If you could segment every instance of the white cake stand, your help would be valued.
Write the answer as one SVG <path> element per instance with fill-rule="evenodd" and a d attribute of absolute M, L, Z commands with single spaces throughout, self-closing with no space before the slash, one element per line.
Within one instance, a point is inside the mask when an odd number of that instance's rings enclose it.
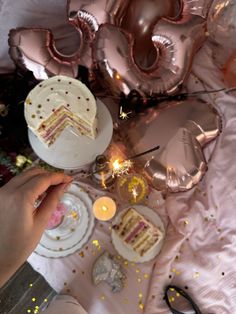
<path fill-rule="evenodd" d="M 97 155 L 104 153 L 111 140 L 113 132 L 113 125 L 112 118 L 108 109 L 100 100 L 97 100 L 98 126 L 98 136 L 93 140 L 85 136 L 77 135 L 72 128 L 68 128 L 64 129 L 58 139 L 49 147 L 43 144 L 34 134 L 30 129 L 28 130 L 29 140 L 32 148 L 39 158 L 40 158 L 50 165 L 61 169 L 74 170 L 89 164 L 94 161 Z"/>

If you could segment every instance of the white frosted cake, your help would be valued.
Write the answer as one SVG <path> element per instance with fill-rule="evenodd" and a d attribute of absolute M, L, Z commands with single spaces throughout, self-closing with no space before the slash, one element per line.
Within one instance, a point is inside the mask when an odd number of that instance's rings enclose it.
<path fill-rule="evenodd" d="M 121 238 L 125 245 L 132 249 L 142 257 L 146 253 L 155 245 L 160 242 L 163 237 L 163 233 L 159 228 L 155 226 L 142 215 L 133 208 L 130 208 L 122 215 L 119 223 L 113 226 L 113 228 L 119 237 Z"/>
<path fill-rule="evenodd" d="M 41 141 L 48 146 L 54 143 L 64 129 L 69 126 L 74 128 L 79 134 L 87 136 L 92 139 L 95 139 L 97 132 L 97 106 L 94 96 L 86 86 L 78 80 L 63 76 L 55 76 L 38 84 L 29 94 L 25 102 L 25 118 L 28 126 Z"/>

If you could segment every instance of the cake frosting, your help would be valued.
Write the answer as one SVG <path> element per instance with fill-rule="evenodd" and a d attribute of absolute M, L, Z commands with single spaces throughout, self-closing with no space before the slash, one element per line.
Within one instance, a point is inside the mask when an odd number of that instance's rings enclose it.
<path fill-rule="evenodd" d="M 38 84 L 28 95 L 25 101 L 25 118 L 28 126 L 40 140 L 48 146 L 54 143 L 61 133 L 65 128 L 71 126 L 82 135 L 87 136 L 92 139 L 95 139 L 97 132 L 97 106 L 94 96 L 86 86 L 78 80 L 63 76 L 55 76 Z"/>
<path fill-rule="evenodd" d="M 146 253 L 156 244 L 161 241 L 163 237 L 163 233 L 159 228 L 155 226 L 142 215 L 133 208 L 130 208 L 122 215 L 119 223 L 113 226 L 113 228 L 117 234 L 122 240 L 124 244 L 136 252 L 142 257 Z"/>

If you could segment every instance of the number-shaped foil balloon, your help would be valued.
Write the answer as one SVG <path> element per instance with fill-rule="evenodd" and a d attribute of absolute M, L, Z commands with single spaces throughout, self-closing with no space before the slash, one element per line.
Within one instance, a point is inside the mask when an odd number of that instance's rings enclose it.
<path fill-rule="evenodd" d="M 43 79 L 54 75 L 61 74 L 73 77 L 77 76 L 78 65 L 85 65 L 91 70 L 95 67 L 101 71 L 104 80 L 115 95 L 122 92 L 127 96 L 131 90 L 136 90 L 143 95 L 166 93 L 170 94 L 175 93 L 185 80 L 191 67 L 192 60 L 196 51 L 201 45 L 205 38 L 206 19 L 212 0 L 128 0 L 89 0 L 85 1 L 75 0 L 67 0 L 68 22 L 77 28 L 80 39 L 80 44 L 77 50 L 73 55 L 67 56 L 62 54 L 56 49 L 54 39 L 50 30 L 33 28 L 33 29 L 20 28 L 10 31 L 9 43 L 10 47 L 10 55 L 15 62 L 33 71 L 36 78 Z"/>

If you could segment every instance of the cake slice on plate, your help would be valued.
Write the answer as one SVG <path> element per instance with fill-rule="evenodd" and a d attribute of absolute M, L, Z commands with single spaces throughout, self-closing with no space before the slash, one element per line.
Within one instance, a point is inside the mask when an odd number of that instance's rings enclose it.
<path fill-rule="evenodd" d="M 29 94 L 25 102 L 25 118 L 28 126 L 33 132 L 45 145 L 49 146 L 54 143 L 61 133 L 66 127 L 72 127 L 81 135 L 85 135 L 92 139 L 95 139 L 97 134 L 97 107 L 95 98 L 88 88 L 78 80 L 63 76 L 55 76 L 38 84 Z"/>
<path fill-rule="evenodd" d="M 119 223 L 113 226 L 113 228 L 119 237 L 121 238 L 125 245 L 132 249 L 142 257 L 146 253 L 155 245 L 160 242 L 163 237 L 163 233 L 159 228 L 155 226 L 148 220 L 142 215 L 133 208 L 129 208 L 121 217 Z"/>

